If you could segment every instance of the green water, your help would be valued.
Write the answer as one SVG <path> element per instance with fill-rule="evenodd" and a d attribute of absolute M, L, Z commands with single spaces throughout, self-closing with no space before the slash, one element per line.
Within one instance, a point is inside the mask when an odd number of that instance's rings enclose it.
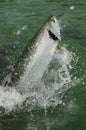
<path fill-rule="evenodd" d="M 1 123 L 0 123 L 3 130 L 38 130 L 86 130 L 86 75 L 86 1 L 84 0 L 0 0 L 0 80 L 2 80 L 10 70 L 10 66 L 15 64 L 16 61 L 20 55 L 21 55 L 23 50 L 27 44 L 38 30 L 46 19 L 51 15 L 54 15 L 59 19 L 60 23 L 61 28 L 62 26 L 61 35 L 62 39 L 59 44 L 65 45 L 67 49 L 73 52 L 76 56 L 74 64 L 72 64 L 73 68 L 72 73 L 73 77 L 77 77 L 75 78 L 80 79 L 82 80 L 74 86 L 67 90 L 63 97 L 63 102 L 65 102 L 65 106 L 64 104 L 60 104 L 53 108 L 51 107 L 47 108 L 47 113 L 43 108 L 37 107 L 36 106 L 33 110 L 29 111 L 27 107 L 22 107 L 6 114 L 2 108 L 1 118 L 0 116 Z M 77 57 L 78 61 L 76 62 Z"/>

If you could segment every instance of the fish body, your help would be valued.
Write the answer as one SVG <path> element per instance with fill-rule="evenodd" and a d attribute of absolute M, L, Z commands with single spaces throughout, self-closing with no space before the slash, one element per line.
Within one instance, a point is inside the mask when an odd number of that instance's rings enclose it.
<path fill-rule="evenodd" d="M 31 44 L 27 45 L 24 51 L 18 61 L 15 65 L 12 73 L 11 74 L 11 82 L 18 87 L 26 86 L 27 88 L 32 85 L 36 83 L 37 81 L 41 79 L 47 67 L 51 61 L 53 56 L 54 51 L 58 43 L 58 41 L 60 38 L 60 28 L 59 23 L 55 16 L 53 16 L 49 18 L 44 24 L 32 41 Z M 9 83 L 5 84 L 8 85 L 8 84 Z"/>

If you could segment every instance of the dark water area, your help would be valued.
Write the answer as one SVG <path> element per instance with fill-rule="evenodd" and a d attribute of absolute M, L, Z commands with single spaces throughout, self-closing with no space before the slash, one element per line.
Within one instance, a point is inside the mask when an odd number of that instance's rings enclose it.
<path fill-rule="evenodd" d="M 16 62 L 22 53 L 24 49 L 29 42 L 33 37 L 42 25 L 47 18 L 52 15 L 55 15 L 59 21 L 61 28 L 61 39 L 60 44 L 64 46 L 71 52 L 73 52 L 73 54 L 75 58 L 72 64 L 73 69 L 70 72 L 72 76 L 71 78 L 78 79 L 78 83 L 70 87 L 64 94 L 62 98 L 60 103 L 54 107 L 50 106 L 46 109 L 43 108 L 39 106 L 35 106 L 34 108 L 31 108 L 31 106 L 22 104 L 20 107 L 18 106 L 11 111 L 9 112 L 5 112 L 5 111 L 1 106 L 0 109 L 0 127 L 4 130 L 86 130 L 86 1 L 84 0 L 23 0 L 0 0 L 0 81 L 2 81 L 5 76 L 11 71 L 11 68 Z M 2 96 L 1 94 L 0 99 L 2 98 L 3 94 Z M 9 101 L 8 104 L 10 104 Z M 3 103 L 4 105 L 4 100 Z"/>

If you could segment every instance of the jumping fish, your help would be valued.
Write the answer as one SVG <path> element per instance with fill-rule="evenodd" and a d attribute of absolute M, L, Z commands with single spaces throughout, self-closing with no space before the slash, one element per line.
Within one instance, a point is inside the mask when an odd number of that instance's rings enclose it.
<path fill-rule="evenodd" d="M 60 28 L 59 23 L 55 16 L 51 16 L 53 17 L 49 17 L 49 18 L 43 25 L 37 34 L 33 39 L 31 42 L 31 44 L 29 43 L 26 47 L 21 56 L 13 68 L 13 71 L 7 76 L 9 77 L 5 79 L 5 82 L 3 82 L 3 86 L 9 86 L 13 84 L 13 85 L 20 86 L 26 86 L 28 87 L 35 83 L 42 78 L 44 72 L 48 66 L 52 59 L 55 48 L 57 48 L 58 43 L 59 42 L 57 41 L 61 39 L 60 34 Z"/>

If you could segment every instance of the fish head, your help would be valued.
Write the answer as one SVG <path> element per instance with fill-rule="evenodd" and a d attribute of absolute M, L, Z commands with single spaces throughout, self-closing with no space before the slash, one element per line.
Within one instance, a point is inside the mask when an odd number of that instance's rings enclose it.
<path fill-rule="evenodd" d="M 60 28 L 59 21 L 55 18 L 57 17 L 53 16 L 51 17 L 50 17 L 48 21 L 48 25 L 47 29 L 48 31 L 49 37 L 55 41 L 57 41 L 61 39 L 60 34 Z"/>

